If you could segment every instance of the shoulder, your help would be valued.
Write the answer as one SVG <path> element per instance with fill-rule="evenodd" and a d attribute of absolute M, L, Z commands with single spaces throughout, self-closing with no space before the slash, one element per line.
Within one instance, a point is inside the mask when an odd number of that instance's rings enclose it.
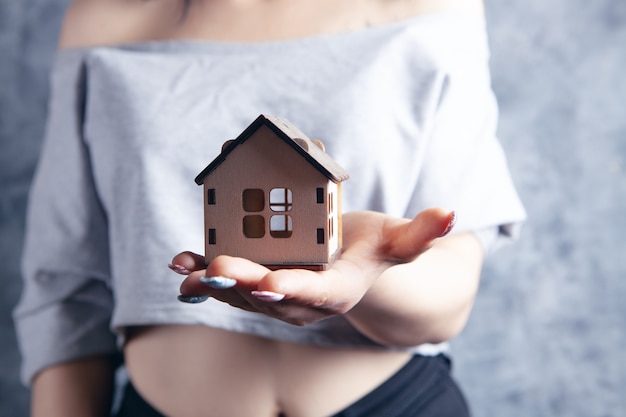
<path fill-rule="evenodd" d="M 176 24 L 180 13 L 182 14 L 183 0 L 73 0 L 67 9 L 61 30 L 59 41 L 59 48 L 63 49 L 135 42 L 158 38 L 162 31 Z"/>
<path fill-rule="evenodd" d="M 484 5 L 483 0 L 410 0 L 398 1 L 380 0 L 380 6 L 395 10 L 396 14 L 403 18 L 432 13 L 446 12 L 478 14 L 484 14 Z"/>
<path fill-rule="evenodd" d="M 67 10 L 58 45 L 62 49 L 138 42 L 150 40 L 166 39 L 181 28 L 184 23 L 185 9 L 189 1 L 201 2 L 209 0 L 73 0 Z M 369 24 L 382 24 L 422 14 L 442 12 L 483 13 L 483 0 L 373 0 L 369 2 L 363 0 L 360 4 Z M 316 4 L 312 0 L 308 0 L 310 6 Z M 202 26 L 206 27 L 205 21 Z"/>

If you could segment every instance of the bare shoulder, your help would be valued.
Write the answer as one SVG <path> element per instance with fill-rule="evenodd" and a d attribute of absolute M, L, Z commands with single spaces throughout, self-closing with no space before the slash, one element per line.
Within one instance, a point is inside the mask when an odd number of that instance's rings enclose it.
<path fill-rule="evenodd" d="M 73 0 L 66 13 L 59 44 L 60 49 L 130 43 L 152 40 L 180 38 L 244 40 L 264 40 L 278 38 L 290 38 L 321 33 L 325 31 L 329 33 L 371 25 L 383 24 L 422 14 L 441 12 L 483 13 L 483 0 L 349 0 L 316 0 L 282 1 L 250 0 L 246 2 L 205 0 Z M 193 13 L 185 14 L 186 4 Z"/>
<path fill-rule="evenodd" d="M 409 17 L 423 14 L 443 12 L 453 12 L 474 14 L 481 15 L 484 13 L 484 5 L 483 0 L 396 0 L 391 2 L 388 0 L 381 0 L 381 3 L 386 7 L 395 9 L 397 15 L 401 17 Z"/>
<path fill-rule="evenodd" d="M 59 45 L 60 49 L 129 43 L 159 38 L 163 30 L 176 24 L 182 11 L 183 0 L 74 0 L 67 9 L 60 34 Z"/>

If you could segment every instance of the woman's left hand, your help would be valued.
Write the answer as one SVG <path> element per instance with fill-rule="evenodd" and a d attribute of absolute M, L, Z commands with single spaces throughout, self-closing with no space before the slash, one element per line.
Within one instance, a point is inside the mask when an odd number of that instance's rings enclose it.
<path fill-rule="evenodd" d="M 333 315 L 346 313 L 360 301 L 381 274 L 391 266 L 412 261 L 430 248 L 436 239 L 447 234 L 454 225 L 455 213 L 439 209 L 428 209 L 418 214 L 413 220 L 401 219 L 375 212 L 356 212 L 343 214 L 343 249 L 341 255 L 327 271 L 313 271 L 301 269 L 286 269 L 272 270 L 246 259 L 227 256 L 217 256 L 206 268 L 203 256 L 189 252 L 180 253 L 173 258 L 170 268 L 179 273 L 187 275 L 180 287 L 181 301 L 198 302 L 205 300 L 208 296 L 245 310 L 265 314 L 295 325 L 305 325 Z"/>

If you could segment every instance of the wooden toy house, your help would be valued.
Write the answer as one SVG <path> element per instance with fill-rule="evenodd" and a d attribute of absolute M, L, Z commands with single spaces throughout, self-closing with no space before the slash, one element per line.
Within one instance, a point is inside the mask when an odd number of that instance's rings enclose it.
<path fill-rule="evenodd" d="M 341 183 L 348 178 L 348 173 L 325 152 L 321 142 L 309 139 L 289 122 L 283 119 L 261 115 L 235 139 L 224 143 L 221 153 L 196 177 L 195 182 L 204 188 L 205 259 L 207 263 L 220 254 L 243 257 L 272 268 L 304 268 L 318 270 L 327 269 L 341 250 Z"/>

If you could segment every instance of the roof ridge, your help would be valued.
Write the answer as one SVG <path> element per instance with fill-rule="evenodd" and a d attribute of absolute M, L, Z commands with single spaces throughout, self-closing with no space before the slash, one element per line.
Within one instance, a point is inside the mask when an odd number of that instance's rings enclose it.
<path fill-rule="evenodd" d="M 195 182 L 199 185 L 203 184 L 205 178 L 225 160 L 227 156 L 239 145 L 243 143 L 251 137 L 262 126 L 267 126 L 280 138 L 286 142 L 328 178 L 335 182 L 341 182 L 347 180 L 349 176 L 348 172 L 335 161 L 320 147 L 315 144 L 307 135 L 302 132 L 294 125 L 286 119 L 278 117 L 261 114 L 235 139 L 222 148 L 222 152 L 195 178 Z M 311 143 L 311 146 L 303 146 L 298 142 L 298 138 Z"/>

